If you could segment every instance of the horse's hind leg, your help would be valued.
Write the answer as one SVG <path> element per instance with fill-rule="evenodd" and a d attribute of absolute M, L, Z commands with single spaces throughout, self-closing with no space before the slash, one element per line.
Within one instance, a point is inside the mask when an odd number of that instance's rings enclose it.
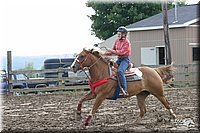
<path fill-rule="evenodd" d="M 82 103 L 85 101 L 87 101 L 95 98 L 95 96 L 91 90 L 90 92 L 85 95 L 79 100 L 77 108 L 76 117 L 77 120 L 81 119 L 81 113 Z"/>
<path fill-rule="evenodd" d="M 160 102 L 161 100 L 161 102 L 165 107 L 166 108 L 169 110 L 170 114 L 170 116 L 171 114 L 174 119 L 176 118 L 176 115 L 171 108 L 169 104 L 169 103 L 164 95 L 158 95 L 160 96 L 155 96 L 157 97 Z"/>
<path fill-rule="evenodd" d="M 144 92 L 140 92 L 140 93 L 136 95 L 137 99 L 137 103 L 140 110 L 140 114 L 136 121 L 134 122 L 136 123 L 140 122 L 142 118 L 146 112 L 146 108 L 145 101 L 146 97 L 150 94 L 148 91 L 142 91 Z"/>

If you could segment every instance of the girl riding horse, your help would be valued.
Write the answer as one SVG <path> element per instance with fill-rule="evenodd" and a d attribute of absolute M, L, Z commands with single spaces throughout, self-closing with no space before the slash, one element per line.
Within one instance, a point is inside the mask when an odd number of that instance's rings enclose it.
<path fill-rule="evenodd" d="M 108 61 L 104 59 L 104 57 L 100 55 L 98 51 L 89 50 L 83 49 L 83 51 L 79 54 L 78 55 L 71 67 L 72 67 L 74 72 L 76 72 L 86 67 L 89 69 L 90 79 L 91 84 L 95 83 L 97 81 L 104 79 L 106 79 L 104 83 L 99 85 L 95 87 L 95 93 L 91 91 L 81 98 L 78 103 L 77 110 L 77 117 L 81 118 L 81 113 L 82 103 L 89 100 L 96 98 L 91 111 L 90 112 L 86 120 L 85 121 L 85 126 L 87 126 L 90 122 L 92 117 L 105 99 L 110 99 L 113 97 L 117 83 L 117 81 L 110 78 L 111 77 L 109 69 L 109 63 Z M 175 120 L 176 116 L 169 104 L 165 96 L 164 97 L 163 79 L 167 82 L 166 80 L 170 81 L 173 76 L 172 71 L 174 67 L 170 65 L 169 66 L 165 66 L 161 67 L 156 71 L 155 69 L 148 67 L 139 67 L 139 69 L 142 73 L 142 80 L 138 81 L 127 82 L 127 90 L 129 94 L 128 96 L 122 96 L 125 97 L 130 97 L 136 95 L 137 99 L 137 103 L 140 110 L 140 112 L 139 116 L 136 121 L 136 122 L 140 121 L 146 112 L 146 108 L 145 101 L 146 97 L 150 94 L 154 95 L 164 106 L 165 108 L 169 110 L 170 113 Z M 157 71 L 161 71 L 160 72 L 159 75 Z"/>

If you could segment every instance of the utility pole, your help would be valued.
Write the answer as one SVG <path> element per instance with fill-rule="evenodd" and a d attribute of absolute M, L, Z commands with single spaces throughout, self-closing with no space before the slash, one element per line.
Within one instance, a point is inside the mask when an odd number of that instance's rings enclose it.
<path fill-rule="evenodd" d="M 164 35 L 165 49 L 165 58 L 167 66 L 169 63 L 170 65 L 172 61 L 171 56 L 171 51 L 170 47 L 169 34 L 168 20 L 167 9 L 167 0 L 163 0 L 162 5 L 163 20 L 163 27 Z"/>

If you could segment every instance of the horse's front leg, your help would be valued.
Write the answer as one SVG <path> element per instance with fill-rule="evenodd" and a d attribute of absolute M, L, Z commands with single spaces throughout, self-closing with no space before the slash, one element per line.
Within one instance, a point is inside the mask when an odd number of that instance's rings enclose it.
<path fill-rule="evenodd" d="M 85 95 L 79 100 L 76 113 L 76 119 L 79 120 L 81 119 L 81 111 L 83 102 L 86 101 L 90 100 L 95 98 L 95 96 L 91 90 L 90 92 Z"/>
<path fill-rule="evenodd" d="M 91 121 L 92 117 L 96 112 L 100 105 L 102 104 L 103 100 L 105 100 L 105 94 L 104 96 L 102 95 L 97 95 L 95 102 L 92 109 L 89 114 L 85 121 L 85 126 L 88 126 Z"/>

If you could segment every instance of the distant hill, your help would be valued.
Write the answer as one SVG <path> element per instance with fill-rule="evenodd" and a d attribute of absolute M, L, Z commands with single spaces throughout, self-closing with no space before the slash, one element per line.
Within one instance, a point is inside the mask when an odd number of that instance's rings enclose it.
<path fill-rule="evenodd" d="M 44 63 L 45 60 L 51 58 L 69 58 L 74 56 L 70 54 L 66 54 L 64 55 L 53 55 L 37 56 L 13 56 L 12 59 L 12 69 L 15 70 L 24 68 L 26 64 L 31 63 L 33 63 L 35 69 L 39 70 L 43 67 Z M 1 68 L 0 69 L 7 69 L 7 57 L 3 56 L 5 57 L 2 57 L 1 62 L 1 66 L 0 66 Z"/>

